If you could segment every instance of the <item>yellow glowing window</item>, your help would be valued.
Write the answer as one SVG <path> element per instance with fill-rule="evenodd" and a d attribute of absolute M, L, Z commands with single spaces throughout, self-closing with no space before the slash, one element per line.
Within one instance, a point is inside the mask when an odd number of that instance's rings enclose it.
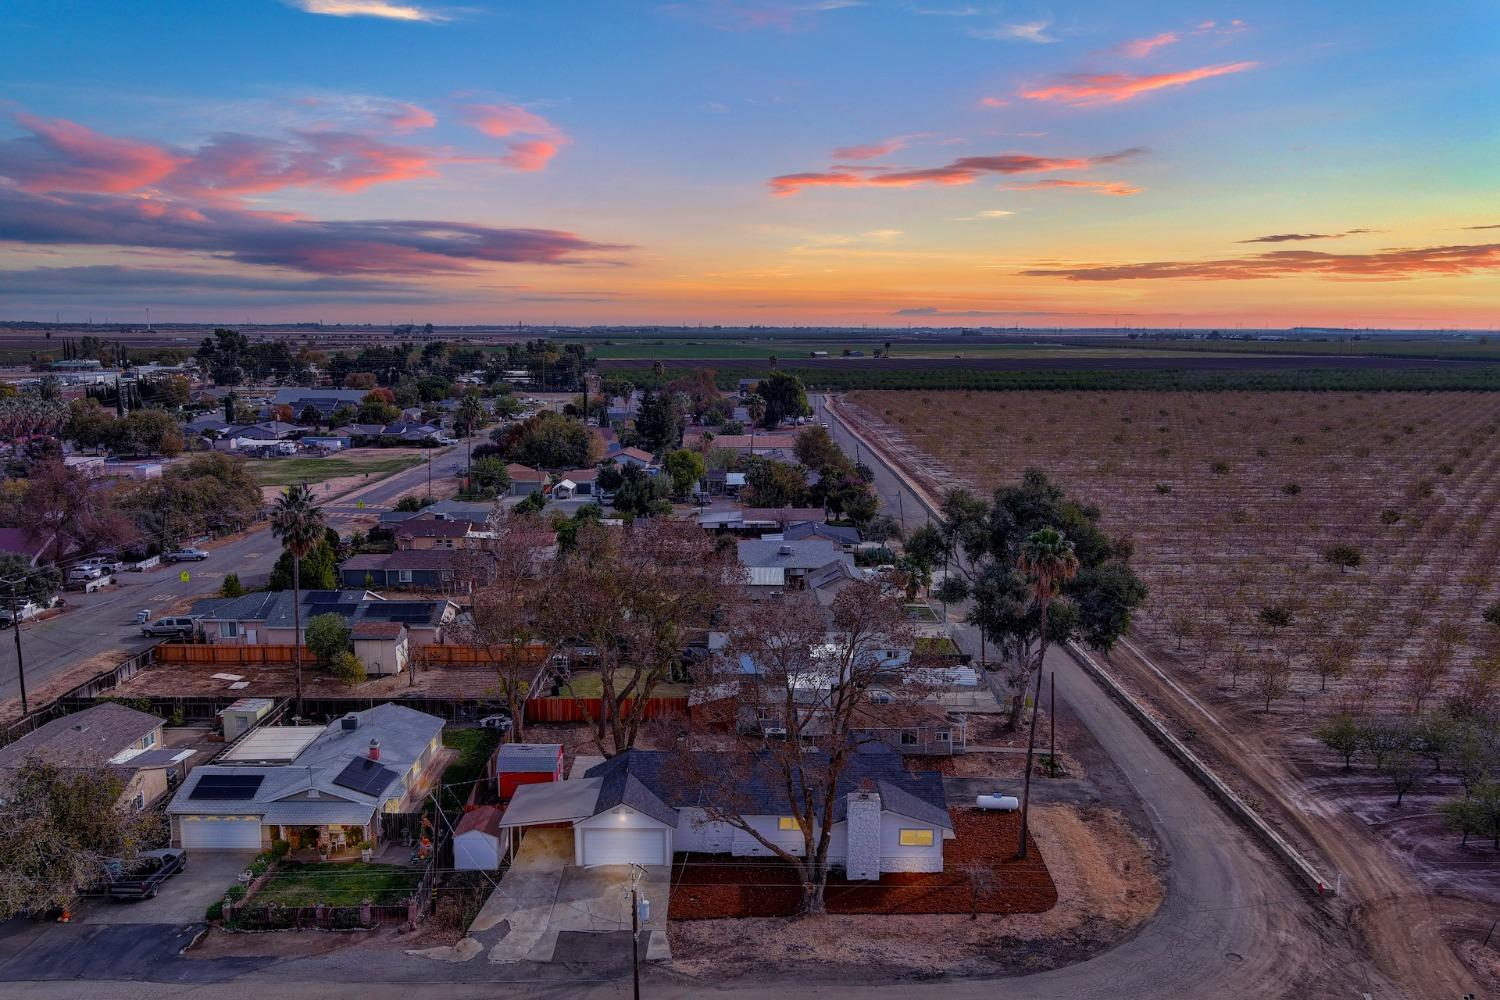
<path fill-rule="evenodd" d="M 899 842 L 901 846 L 933 846 L 933 831 L 926 829 L 901 829 L 899 836 Z"/>
<path fill-rule="evenodd" d="M 800 825 L 795 817 L 785 816 L 778 818 L 778 829 L 781 831 L 800 831 Z"/>

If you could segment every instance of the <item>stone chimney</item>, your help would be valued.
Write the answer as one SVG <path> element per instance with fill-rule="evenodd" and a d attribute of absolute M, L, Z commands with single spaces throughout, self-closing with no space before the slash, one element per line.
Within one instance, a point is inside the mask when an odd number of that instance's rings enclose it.
<path fill-rule="evenodd" d="M 878 880 L 881 875 L 881 826 L 882 804 L 878 791 L 868 788 L 847 794 L 846 807 L 847 853 L 846 874 L 850 880 Z"/>
<path fill-rule="evenodd" d="M 368 752 L 369 759 L 377 762 L 380 758 L 380 744 L 378 739 L 372 738 L 369 743 Z"/>

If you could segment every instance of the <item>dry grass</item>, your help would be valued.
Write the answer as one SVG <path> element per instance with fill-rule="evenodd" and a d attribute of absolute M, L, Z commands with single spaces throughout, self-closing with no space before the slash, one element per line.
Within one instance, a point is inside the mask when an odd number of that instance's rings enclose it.
<path fill-rule="evenodd" d="M 1313 695 L 1310 708 L 1392 711 L 1436 707 L 1496 637 L 1479 615 L 1500 596 L 1500 394 L 1450 393 L 858 392 L 851 402 L 887 428 L 933 486 L 958 481 L 983 491 L 1017 480 L 1026 467 L 1042 468 L 1072 496 L 1101 508 L 1107 530 L 1134 541 L 1134 564 L 1152 591 L 1136 630 L 1161 648 L 1177 650 L 1191 669 L 1218 671 L 1228 684 L 1230 665 L 1275 657 L 1293 666 L 1291 695 Z M 1328 661 L 1341 642 L 1353 652 L 1342 678 L 1330 677 L 1323 697 L 1318 654 Z M 1362 555 L 1362 565 L 1345 573 L 1325 560 L 1330 547 L 1350 544 Z M 1258 620 L 1260 610 L 1277 605 L 1291 613 L 1290 627 L 1269 628 Z M 1249 700 L 1247 672 L 1233 683 Z"/>

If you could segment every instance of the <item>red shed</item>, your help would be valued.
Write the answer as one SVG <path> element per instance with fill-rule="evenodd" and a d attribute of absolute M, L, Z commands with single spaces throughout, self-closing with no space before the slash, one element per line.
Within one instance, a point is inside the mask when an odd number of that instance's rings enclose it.
<path fill-rule="evenodd" d="M 511 799 L 519 785 L 559 781 L 563 778 L 564 756 L 563 746 L 559 744 L 518 744 L 510 743 L 499 746 L 492 762 L 500 799 L 504 801 Z"/>

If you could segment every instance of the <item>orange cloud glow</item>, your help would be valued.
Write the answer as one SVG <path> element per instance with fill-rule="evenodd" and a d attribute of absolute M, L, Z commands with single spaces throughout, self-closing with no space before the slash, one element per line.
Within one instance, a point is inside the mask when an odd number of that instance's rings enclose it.
<path fill-rule="evenodd" d="M 1275 251 L 1237 258 L 1202 261 L 1163 261 L 1025 270 L 1021 275 L 1061 277 L 1074 281 L 1105 281 L 1151 279 L 1246 280 L 1309 274 L 1351 278 L 1396 279 L 1434 275 L 1453 275 L 1500 269 L 1500 244 L 1395 249 L 1368 254 L 1336 254 L 1305 250 Z"/>
<path fill-rule="evenodd" d="M 1132 58 L 1145 58 L 1158 48 L 1173 44 L 1179 41 L 1179 36 L 1173 32 L 1164 32 L 1153 37 L 1131 40 L 1124 43 L 1117 47 L 1118 52 Z"/>
<path fill-rule="evenodd" d="M 1109 181 L 1048 179 L 1033 182 L 1005 185 L 1004 190 L 1021 191 L 1056 189 L 1080 189 L 1089 190 L 1102 195 L 1127 196 L 1139 193 L 1142 189 L 1124 182 Z"/>
<path fill-rule="evenodd" d="M 838 160 L 862 160 L 875 159 L 907 147 L 907 140 L 903 137 L 894 137 L 876 143 L 838 147 L 833 152 L 834 158 Z"/>
<path fill-rule="evenodd" d="M 1120 103 L 1153 91 L 1181 86 L 1201 80 L 1246 71 L 1258 65 L 1250 60 L 1170 73 L 1139 75 L 1117 74 L 1071 74 L 1054 84 L 1020 92 L 1022 97 L 1038 101 L 1052 101 L 1074 105 Z"/>
<path fill-rule="evenodd" d="M 112 193 L 136 190 L 156 184 L 177 170 L 183 159 L 164 148 L 146 142 L 106 136 L 74 122 L 19 113 L 14 121 L 32 135 L 0 142 L 0 171 L 23 189 L 36 192 L 76 192 Z"/>
<path fill-rule="evenodd" d="M 507 153 L 499 158 L 499 162 L 515 169 L 529 172 L 543 170 L 553 157 L 570 140 L 564 132 L 544 117 L 515 105 L 481 104 L 468 104 L 459 109 L 463 121 L 480 132 L 491 137 L 508 139 Z M 521 139 L 516 136 L 527 136 L 532 138 Z"/>
<path fill-rule="evenodd" d="M 807 187 L 908 187 L 922 185 L 962 185 L 971 183 L 987 173 L 1008 175 L 1066 170 L 1083 170 L 1097 165 L 1116 162 L 1143 153 L 1143 149 L 1131 148 L 1117 153 L 1094 157 L 1055 158 L 1021 154 L 962 157 L 940 167 L 902 169 L 871 167 L 842 167 L 824 172 L 806 172 L 782 175 L 772 178 L 768 183 L 774 196 L 792 196 Z"/>

